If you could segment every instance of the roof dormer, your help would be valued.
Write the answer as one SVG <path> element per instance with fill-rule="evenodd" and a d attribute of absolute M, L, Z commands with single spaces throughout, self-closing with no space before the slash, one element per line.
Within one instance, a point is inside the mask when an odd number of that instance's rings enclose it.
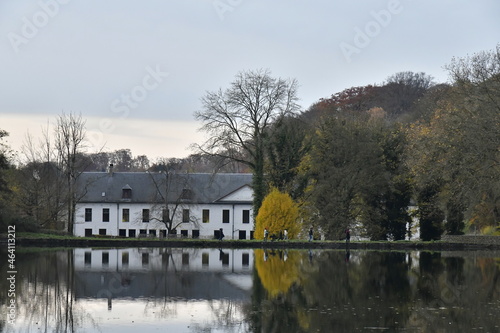
<path fill-rule="evenodd" d="M 130 200 L 132 197 L 132 188 L 127 183 L 122 189 L 122 199 Z"/>

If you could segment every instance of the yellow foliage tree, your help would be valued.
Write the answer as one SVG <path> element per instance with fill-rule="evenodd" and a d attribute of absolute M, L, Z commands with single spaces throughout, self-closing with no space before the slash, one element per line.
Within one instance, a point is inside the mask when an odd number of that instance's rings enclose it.
<path fill-rule="evenodd" d="M 300 282 L 299 271 L 302 258 L 300 252 L 296 251 L 284 252 L 279 250 L 268 253 L 268 250 L 256 249 L 255 252 L 255 259 L 256 269 L 262 284 L 272 298 L 287 293 L 292 285 Z"/>
<path fill-rule="evenodd" d="M 263 239 L 264 235 L 264 229 L 267 228 L 269 232 L 269 235 L 275 234 L 277 235 L 286 229 L 288 232 L 288 238 L 291 239 L 297 237 L 301 229 L 298 221 L 299 213 L 298 206 L 288 194 L 280 192 L 277 188 L 272 188 L 269 194 L 265 198 L 257 216 L 254 237 L 257 239 Z"/>

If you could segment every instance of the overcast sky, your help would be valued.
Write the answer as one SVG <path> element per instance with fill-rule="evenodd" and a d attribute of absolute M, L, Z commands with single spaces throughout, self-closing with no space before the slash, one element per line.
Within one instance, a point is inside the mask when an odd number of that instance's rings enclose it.
<path fill-rule="evenodd" d="M 444 67 L 454 57 L 463 57 L 484 50 L 492 50 L 500 40 L 500 0 L 471 1 L 457 0 L 386 0 L 382 1 L 292 0 L 98 0 L 0 0 L 0 128 L 11 133 L 7 142 L 17 151 L 27 131 L 40 138 L 40 129 L 55 121 L 57 115 L 63 112 L 81 114 L 86 121 L 91 151 L 103 146 L 109 151 L 124 148 L 130 148 L 134 156 L 146 154 L 153 160 L 157 157 L 183 157 L 191 153 L 187 146 L 204 138 L 193 115 L 201 107 L 200 100 L 205 92 L 227 87 L 240 70 L 269 69 L 274 77 L 295 78 L 298 82 L 300 103 L 304 110 L 319 99 L 353 86 L 382 83 L 388 76 L 401 71 L 424 72 L 434 77 L 436 82 L 447 82 L 448 77 Z"/>

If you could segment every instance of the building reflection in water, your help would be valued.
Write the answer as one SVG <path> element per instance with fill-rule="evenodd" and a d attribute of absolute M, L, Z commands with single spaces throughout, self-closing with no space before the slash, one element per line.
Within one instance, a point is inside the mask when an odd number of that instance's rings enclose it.
<path fill-rule="evenodd" d="M 75 299 L 107 299 L 108 309 L 112 310 L 112 299 L 157 299 L 212 300 L 222 299 L 245 300 L 249 298 L 252 285 L 253 251 L 249 250 L 207 249 L 143 248 L 131 248 L 127 249 L 74 249 L 75 278 Z"/>

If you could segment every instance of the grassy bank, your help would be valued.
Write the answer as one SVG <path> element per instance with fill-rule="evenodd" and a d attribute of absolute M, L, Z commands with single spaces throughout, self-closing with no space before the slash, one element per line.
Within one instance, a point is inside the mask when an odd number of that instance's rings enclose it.
<path fill-rule="evenodd" d="M 184 247 L 207 248 L 278 248 L 301 249 L 345 249 L 348 245 L 343 241 L 317 241 L 309 242 L 305 240 L 271 241 L 264 242 L 260 240 L 226 240 L 220 241 L 213 239 L 169 238 L 162 239 L 156 238 L 127 238 L 112 236 L 79 237 L 64 235 L 37 233 L 20 233 L 16 233 L 16 246 L 27 247 L 106 247 L 110 248 L 123 247 Z M 488 250 L 500 250 L 499 244 L 475 244 L 438 241 L 425 242 L 421 241 L 351 241 L 348 249 L 401 250 L 431 250 L 435 251 L 446 250 L 475 250 L 479 249 Z M 6 243 L 7 239 L 6 235 L 1 235 L 0 240 Z"/>

